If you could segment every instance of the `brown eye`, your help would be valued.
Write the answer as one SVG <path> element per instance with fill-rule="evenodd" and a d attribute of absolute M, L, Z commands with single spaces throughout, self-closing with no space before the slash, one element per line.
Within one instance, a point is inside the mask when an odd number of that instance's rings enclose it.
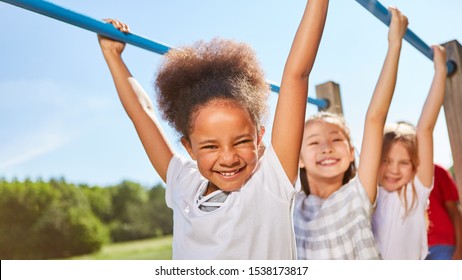
<path fill-rule="evenodd" d="M 219 148 L 215 145 L 209 145 L 201 147 L 201 149 L 215 149 Z"/>
<path fill-rule="evenodd" d="M 235 145 L 245 144 L 248 143 L 253 142 L 249 139 L 245 139 L 247 140 L 242 140 L 236 143 Z"/>

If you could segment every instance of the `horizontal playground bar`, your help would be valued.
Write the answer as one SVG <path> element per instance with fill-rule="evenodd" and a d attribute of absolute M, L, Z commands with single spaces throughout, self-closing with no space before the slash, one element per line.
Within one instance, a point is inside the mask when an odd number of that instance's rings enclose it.
<path fill-rule="evenodd" d="M 382 5 L 381 3 L 376 0 L 356 0 L 356 1 L 386 25 L 389 26 L 391 19 L 391 15 L 387 8 Z M 418 50 L 428 58 L 433 61 L 433 50 L 414 33 L 409 29 L 407 29 L 405 34 L 404 39 Z M 447 61 L 447 66 L 448 76 L 455 72 L 456 65 L 454 61 L 451 60 Z"/>
<path fill-rule="evenodd" d="M 69 10 L 46 1 L 36 0 L 0 0 L 1 1 L 32 11 L 81 28 L 106 36 L 113 39 L 125 42 L 130 44 L 162 55 L 168 52 L 172 47 L 164 45 L 131 33 L 127 34 L 121 32 L 112 26 L 112 25 Z M 323 109 L 328 108 L 328 102 L 323 99 L 316 99 L 308 97 L 307 102 L 317 106 L 318 108 Z M 274 83 L 268 82 L 270 89 L 274 92 L 279 93 L 280 87 Z"/>

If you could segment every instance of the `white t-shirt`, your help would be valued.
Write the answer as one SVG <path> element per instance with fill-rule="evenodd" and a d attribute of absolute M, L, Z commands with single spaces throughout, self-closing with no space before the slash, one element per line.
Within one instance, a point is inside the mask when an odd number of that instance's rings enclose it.
<path fill-rule="evenodd" d="M 416 193 L 417 203 L 415 208 L 409 212 L 408 217 L 406 214 L 404 203 L 400 197 L 398 191 L 390 192 L 379 186 L 379 191 L 377 203 L 377 208 L 373 214 L 372 225 L 374 236 L 384 259 L 401 260 L 407 259 L 412 260 L 425 259 L 428 253 L 427 234 L 427 228 L 425 216 L 425 212 L 428 206 L 428 199 L 433 185 L 429 188 L 423 185 L 416 175 L 414 182 Z M 410 181 L 406 188 L 406 196 L 408 200 L 408 208 L 410 207 L 412 195 L 412 186 Z"/>
<path fill-rule="evenodd" d="M 240 190 L 231 192 L 219 208 L 211 212 L 200 211 L 198 200 L 208 182 L 200 173 L 197 168 L 196 162 L 175 155 L 170 162 L 167 173 L 166 203 L 174 211 L 173 255 L 173 259 L 262 259 L 296 259 L 296 253 L 292 219 L 295 190 L 285 173 L 272 147 L 269 146 L 260 160 L 256 170 Z"/>

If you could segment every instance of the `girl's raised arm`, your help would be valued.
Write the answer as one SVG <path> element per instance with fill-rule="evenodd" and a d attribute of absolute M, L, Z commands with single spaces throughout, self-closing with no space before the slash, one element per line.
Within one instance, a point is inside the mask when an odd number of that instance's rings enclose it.
<path fill-rule="evenodd" d="M 402 43 L 402 39 L 405 33 L 408 23 L 408 19 L 395 8 L 388 8 L 392 15 L 388 36 L 388 51 L 376 86 L 366 115 L 363 138 L 361 149 L 358 171 L 358 175 L 368 195 L 371 202 L 374 204 L 377 192 L 377 176 L 380 163 L 383 138 L 383 131 L 386 119 L 396 84 L 399 59 Z"/>
<path fill-rule="evenodd" d="M 433 132 L 438 116 L 439 112 L 444 100 L 446 76 L 447 76 L 446 59 L 446 54 L 445 49 L 441 46 L 432 46 L 434 53 L 434 64 L 435 72 L 431 87 L 416 128 L 418 148 L 419 165 L 417 169 L 417 175 L 423 184 L 425 186 L 430 187 L 432 183 L 434 171 L 433 154 Z"/>
<path fill-rule="evenodd" d="M 173 151 L 167 141 L 155 116 L 152 103 L 148 95 L 135 79 L 131 75 L 128 69 L 122 59 L 121 55 L 125 47 L 124 43 L 112 40 L 108 38 L 98 35 L 98 40 L 104 57 L 110 70 L 112 76 L 121 102 L 126 112 L 132 121 L 147 154 L 152 164 L 159 175 L 165 183 L 168 165 L 173 155 Z M 118 29 L 124 32 L 129 32 L 128 27 L 124 24 L 115 20 L 105 20 L 111 23 Z"/>
<path fill-rule="evenodd" d="M 298 172 L 299 157 L 304 127 L 304 122 L 308 91 L 308 79 L 314 63 L 323 32 L 328 6 L 328 0 L 309 0 L 307 4 L 301 21 L 297 31 L 289 54 L 286 62 L 282 79 L 275 115 L 272 134 L 272 145 L 289 179 L 295 184 Z"/>

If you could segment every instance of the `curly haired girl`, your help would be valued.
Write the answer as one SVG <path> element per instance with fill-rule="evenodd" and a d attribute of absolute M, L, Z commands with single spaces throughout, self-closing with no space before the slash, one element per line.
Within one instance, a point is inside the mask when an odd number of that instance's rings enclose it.
<path fill-rule="evenodd" d="M 152 105 L 146 94 L 130 73 L 121 57 L 125 44 L 99 36 L 100 46 L 110 70 L 123 106 L 133 123 L 149 158 L 155 169 L 167 185 L 166 194 L 166 204 L 174 210 L 173 259 L 292 259 L 296 258 L 292 219 L 292 206 L 295 193 L 294 186 L 298 171 L 298 161 L 303 131 L 309 75 L 313 66 L 323 30 L 327 12 L 328 0 L 309 0 L 285 66 L 273 127 L 271 143 L 259 161 L 258 150 L 265 131 L 262 122 L 266 108 L 266 99 L 268 92 L 263 73 L 252 50 L 247 45 L 227 40 L 215 39 L 208 43 L 199 42 L 192 46 L 169 52 L 159 70 L 155 86 L 158 92 L 158 103 L 163 116 L 177 131 L 192 160 L 183 158 L 172 150 L 155 118 Z M 128 26 L 117 21 L 109 20 L 119 30 L 128 32 Z"/>

